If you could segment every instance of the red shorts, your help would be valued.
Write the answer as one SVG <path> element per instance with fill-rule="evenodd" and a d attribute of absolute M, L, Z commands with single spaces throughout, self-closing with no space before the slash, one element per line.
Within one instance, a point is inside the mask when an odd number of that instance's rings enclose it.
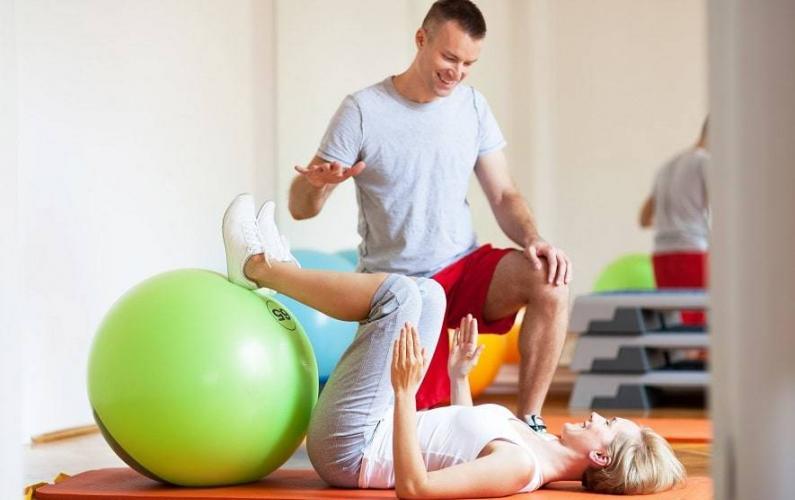
<path fill-rule="evenodd" d="M 658 288 L 705 288 L 707 283 L 708 254 L 701 252 L 672 252 L 653 255 L 653 263 L 656 283 Z M 682 311 L 682 323 L 688 325 L 705 325 L 704 311 Z"/>
<path fill-rule="evenodd" d="M 448 328 L 458 327 L 461 318 L 470 313 L 478 321 L 479 331 L 498 334 L 504 334 L 510 330 L 515 320 L 515 313 L 493 322 L 488 322 L 482 317 L 489 286 L 498 263 L 512 249 L 496 249 L 486 244 L 442 270 L 432 277 L 444 288 L 447 299 L 447 308 L 438 343 L 426 374 L 416 396 L 417 409 L 425 409 L 448 403 L 450 398 L 450 383 L 447 371 L 449 348 Z"/>

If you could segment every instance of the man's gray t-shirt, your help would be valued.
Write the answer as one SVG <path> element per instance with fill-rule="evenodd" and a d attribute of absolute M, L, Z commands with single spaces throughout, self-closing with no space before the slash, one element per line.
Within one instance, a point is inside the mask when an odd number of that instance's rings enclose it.
<path fill-rule="evenodd" d="M 710 228 L 709 209 L 706 186 L 706 167 L 709 160 L 709 153 L 700 147 L 684 151 L 665 164 L 658 172 L 655 179 L 652 194 L 655 200 L 654 225 L 656 231 L 654 249 L 655 253 L 680 252 L 707 252 Z"/>
<path fill-rule="evenodd" d="M 367 272 L 384 271 L 416 276 L 430 276 L 476 248 L 476 240 L 472 225 L 469 205 L 466 198 L 469 181 L 478 157 L 503 148 L 506 142 L 484 97 L 472 87 L 461 84 L 448 96 L 423 104 L 409 101 L 398 93 L 390 78 L 346 97 L 331 121 L 319 147 L 318 157 L 348 165 L 364 160 L 367 167 L 354 179 L 359 209 L 358 231 L 362 239 L 359 249 L 360 270 Z"/>

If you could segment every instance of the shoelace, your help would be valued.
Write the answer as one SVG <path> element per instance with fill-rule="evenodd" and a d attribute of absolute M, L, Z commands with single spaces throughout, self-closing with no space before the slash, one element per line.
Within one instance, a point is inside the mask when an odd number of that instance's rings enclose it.
<path fill-rule="evenodd" d="M 285 235 L 281 234 L 280 236 L 281 244 L 281 256 L 284 261 L 293 261 L 295 260 L 291 253 L 290 245 L 288 240 Z"/>
<path fill-rule="evenodd" d="M 285 250 L 283 243 L 283 236 L 279 234 L 278 230 L 273 221 L 267 221 L 267 223 L 262 230 L 264 234 L 261 241 L 264 253 L 268 256 L 279 262 L 289 260 L 289 255 Z M 261 222 L 258 221 L 257 225 L 261 227 Z"/>
<path fill-rule="evenodd" d="M 248 253 L 253 254 L 260 253 L 262 245 L 257 228 L 255 223 L 245 222 L 242 228 L 243 232 L 243 236 L 246 243 Z"/>

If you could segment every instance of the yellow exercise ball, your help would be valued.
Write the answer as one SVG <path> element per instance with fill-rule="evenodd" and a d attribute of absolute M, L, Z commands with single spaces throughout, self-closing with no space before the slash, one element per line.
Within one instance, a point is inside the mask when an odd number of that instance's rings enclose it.
<path fill-rule="evenodd" d="M 479 396 L 493 381 L 499 371 L 505 357 L 508 345 L 507 340 L 507 335 L 485 334 L 478 335 L 478 345 L 485 345 L 485 348 L 481 354 L 478 363 L 469 374 L 469 380 L 471 392 L 473 397 Z"/>
<path fill-rule="evenodd" d="M 517 313 L 515 323 L 511 329 L 505 336 L 507 339 L 507 347 L 504 362 L 511 364 L 518 364 L 520 361 L 520 354 L 518 345 L 519 339 L 519 332 L 524 316 L 525 310 L 523 308 Z"/>

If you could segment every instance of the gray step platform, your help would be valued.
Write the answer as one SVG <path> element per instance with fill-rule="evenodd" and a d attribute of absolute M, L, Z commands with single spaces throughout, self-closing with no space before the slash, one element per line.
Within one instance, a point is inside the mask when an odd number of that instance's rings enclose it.
<path fill-rule="evenodd" d="M 628 336 L 624 335 L 599 335 L 585 334 L 578 338 L 570 368 L 576 372 L 644 373 L 659 367 L 662 361 L 655 361 L 653 354 L 662 350 L 696 348 L 707 348 L 709 344 L 708 334 L 701 332 L 677 333 L 652 332 L 641 335 Z"/>
<path fill-rule="evenodd" d="M 651 330 L 658 330 L 674 323 L 679 311 L 704 309 L 708 308 L 708 295 L 702 290 L 679 290 L 675 291 L 646 291 L 603 293 L 578 296 L 575 300 L 569 326 L 570 331 L 578 333 L 586 332 L 595 333 L 599 332 L 636 334 Z"/>
<path fill-rule="evenodd" d="M 568 406 L 573 409 L 601 408 L 626 409 L 650 409 L 653 405 L 649 390 L 655 388 L 698 388 L 707 389 L 709 382 L 708 373 L 703 371 L 666 371 L 662 370 L 640 375 L 624 375 L 589 373 L 583 373 L 578 375 Z"/>
<path fill-rule="evenodd" d="M 704 327 L 689 327 L 681 325 L 678 314 L 683 310 L 704 310 L 708 308 L 708 294 L 703 290 L 682 290 L 633 291 L 593 294 L 576 297 L 568 330 L 581 334 L 578 340 L 571 366 L 572 371 L 578 372 L 570 402 L 571 408 L 628 408 L 649 409 L 657 400 L 656 396 L 670 389 L 692 388 L 697 390 L 708 386 L 708 376 L 703 363 L 678 366 L 687 370 L 671 369 L 669 352 L 676 349 L 709 348 L 708 335 Z"/>

